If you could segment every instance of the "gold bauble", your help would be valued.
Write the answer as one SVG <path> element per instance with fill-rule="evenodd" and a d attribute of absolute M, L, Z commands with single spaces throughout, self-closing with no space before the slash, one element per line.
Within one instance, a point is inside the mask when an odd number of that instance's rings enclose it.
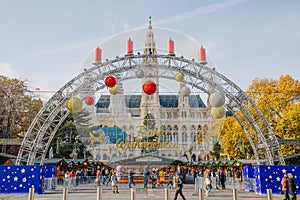
<path fill-rule="evenodd" d="M 220 119 L 226 116 L 226 111 L 224 107 L 222 106 L 220 107 L 212 107 L 211 112 L 213 118 L 216 119 Z"/>
<path fill-rule="evenodd" d="M 183 72 L 178 72 L 175 76 L 175 80 L 179 82 L 182 82 L 184 80 L 184 76 Z"/>
<path fill-rule="evenodd" d="M 81 111 L 82 109 L 82 102 L 79 98 L 75 97 L 70 98 L 67 102 L 67 109 L 72 113 L 76 113 Z"/>
<path fill-rule="evenodd" d="M 116 84 L 115 86 L 109 89 L 110 94 L 115 95 L 119 93 L 119 88 Z"/>

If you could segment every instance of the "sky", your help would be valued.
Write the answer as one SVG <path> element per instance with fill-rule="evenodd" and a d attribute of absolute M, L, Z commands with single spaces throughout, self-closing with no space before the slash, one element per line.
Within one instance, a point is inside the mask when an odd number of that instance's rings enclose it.
<path fill-rule="evenodd" d="M 91 0 L 87 1 L 71 0 L 28 0 L 24 1 L 14 0 L 0 0 L 0 74 L 13 78 L 25 80 L 31 89 L 40 88 L 40 92 L 49 97 L 79 73 L 94 49 L 109 40 L 111 44 L 119 42 L 113 39 L 120 34 L 140 28 L 147 28 L 148 17 L 152 15 L 152 22 L 155 38 L 159 39 L 159 34 L 155 31 L 161 29 L 173 30 L 185 35 L 199 44 L 203 44 L 207 50 L 207 54 L 217 71 L 227 77 L 245 91 L 255 78 L 277 79 L 282 75 L 290 74 L 294 79 L 300 79 L 300 1 L 292 0 L 288 1 L 276 0 L 193 0 L 186 1 L 166 0 L 131 0 L 123 1 Z M 180 50 L 175 41 L 175 53 Z M 124 43 L 124 49 L 116 51 L 116 56 L 126 48 Z"/>

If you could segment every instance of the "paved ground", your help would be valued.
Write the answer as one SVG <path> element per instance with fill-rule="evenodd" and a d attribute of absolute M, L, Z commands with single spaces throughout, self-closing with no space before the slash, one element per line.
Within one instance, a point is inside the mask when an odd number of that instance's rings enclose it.
<path fill-rule="evenodd" d="M 84 184 L 79 186 L 75 189 L 69 189 L 68 200 L 97 200 L 97 187 L 93 184 Z M 144 189 L 142 184 L 138 184 L 135 188 L 136 192 L 136 200 L 142 199 L 151 200 L 165 200 L 165 188 L 154 188 Z M 119 194 L 113 194 L 111 187 L 107 186 L 102 187 L 102 200 L 131 200 L 131 191 L 126 184 L 120 184 Z M 34 194 L 34 200 L 63 200 L 63 187 L 59 185 L 55 191 L 48 191 L 44 194 Z M 227 189 L 225 190 L 212 190 L 208 197 L 204 197 L 205 200 L 233 200 L 232 189 Z M 238 193 L 238 200 L 263 200 L 267 199 L 266 195 L 260 195 L 253 192 L 247 192 L 240 190 Z M 185 184 L 184 187 L 183 192 L 187 200 L 199 200 L 199 196 L 195 196 L 195 188 L 194 184 Z M 0 194 L 0 200 L 28 200 L 28 194 Z M 168 189 L 170 198 L 170 200 L 173 200 L 175 191 L 174 189 Z M 277 195 L 273 195 L 273 200 L 278 200 L 283 198 Z M 181 196 L 177 199 L 180 200 Z"/>

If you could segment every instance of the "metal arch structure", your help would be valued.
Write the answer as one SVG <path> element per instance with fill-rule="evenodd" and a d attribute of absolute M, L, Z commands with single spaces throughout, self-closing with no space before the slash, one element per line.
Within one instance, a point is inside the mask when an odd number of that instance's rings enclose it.
<path fill-rule="evenodd" d="M 52 96 L 48 102 L 44 105 L 35 118 L 29 128 L 22 143 L 17 157 L 16 164 L 26 163 L 28 165 L 38 164 L 43 165 L 48 150 L 51 142 L 56 132 L 65 119 L 70 114 L 66 107 L 67 100 L 71 98 L 73 94 L 78 94 L 87 87 L 91 88 L 95 92 L 100 90 L 105 87 L 104 79 L 109 75 L 118 75 L 123 80 L 137 79 L 135 75 L 135 71 L 140 68 L 152 65 L 159 69 L 158 78 L 173 79 L 176 73 L 180 71 L 185 74 L 185 83 L 208 94 L 211 92 L 212 88 L 217 91 L 223 92 L 226 98 L 224 107 L 229 111 L 231 111 L 236 119 L 242 127 L 253 149 L 258 164 L 262 162 L 273 166 L 276 158 L 281 166 L 285 164 L 278 141 L 270 125 L 259 109 L 243 90 L 227 78 L 215 70 L 202 63 L 176 56 L 156 54 L 156 55 L 149 54 L 123 56 L 114 59 L 99 63 L 94 63 L 94 66 L 85 70 L 66 84 Z M 146 62 L 154 59 L 156 63 Z M 89 75 L 89 82 L 84 80 Z M 240 111 L 240 115 L 235 114 L 236 111 Z"/>

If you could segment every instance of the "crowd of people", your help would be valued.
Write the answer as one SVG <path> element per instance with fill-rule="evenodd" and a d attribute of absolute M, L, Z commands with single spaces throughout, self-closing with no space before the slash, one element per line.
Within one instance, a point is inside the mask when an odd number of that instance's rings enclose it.
<path fill-rule="evenodd" d="M 186 174 L 193 175 L 194 179 L 198 177 L 202 177 L 204 181 L 204 185 L 205 195 L 208 197 L 213 188 L 217 190 L 222 189 L 226 189 L 226 180 L 230 177 L 243 181 L 243 171 L 239 168 L 215 167 L 196 167 L 192 168 L 179 166 L 171 166 L 160 168 L 154 167 L 150 170 L 150 166 L 146 165 L 139 168 L 133 168 L 129 166 L 120 166 L 112 167 L 103 165 L 95 170 L 91 170 L 88 168 L 81 168 L 66 170 L 65 175 L 64 183 L 66 187 L 77 189 L 75 188 L 80 184 L 94 182 L 96 186 L 107 186 L 111 185 L 113 194 L 119 193 L 119 189 L 118 185 L 121 179 L 127 176 L 128 189 L 136 186 L 137 181 L 137 177 L 144 177 L 139 179 L 139 183 L 143 182 L 144 188 L 151 188 L 164 187 L 165 182 L 167 187 L 175 189 L 175 195 L 174 200 L 176 200 L 179 195 L 185 200 L 182 190 L 184 181 L 184 177 Z M 283 198 L 283 200 L 296 200 L 296 185 L 292 174 L 290 173 L 284 175 L 281 181 L 281 187 Z"/>
<path fill-rule="evenodd" d="M 210 169 L 209 168 L 205 169 L 203 173 L 204 181 L 204 187 L 206 196 L 207 198 L 212 188 L 212 177 L 215 177 L 216 179 L 215 189 L 219 189 L 218 185 L 220 185 L 223 190 L 226 189 L 225 186 L 226 178 L 227 176 L 232 177 L 232 173 L 231 169 L 227 169 L 225 172 L 225 169 L 221 167 L 217 168 L 216 170 L 216 168 Z M 238 168 L 237 170 L 237 174 L 240 173 Z"/>

